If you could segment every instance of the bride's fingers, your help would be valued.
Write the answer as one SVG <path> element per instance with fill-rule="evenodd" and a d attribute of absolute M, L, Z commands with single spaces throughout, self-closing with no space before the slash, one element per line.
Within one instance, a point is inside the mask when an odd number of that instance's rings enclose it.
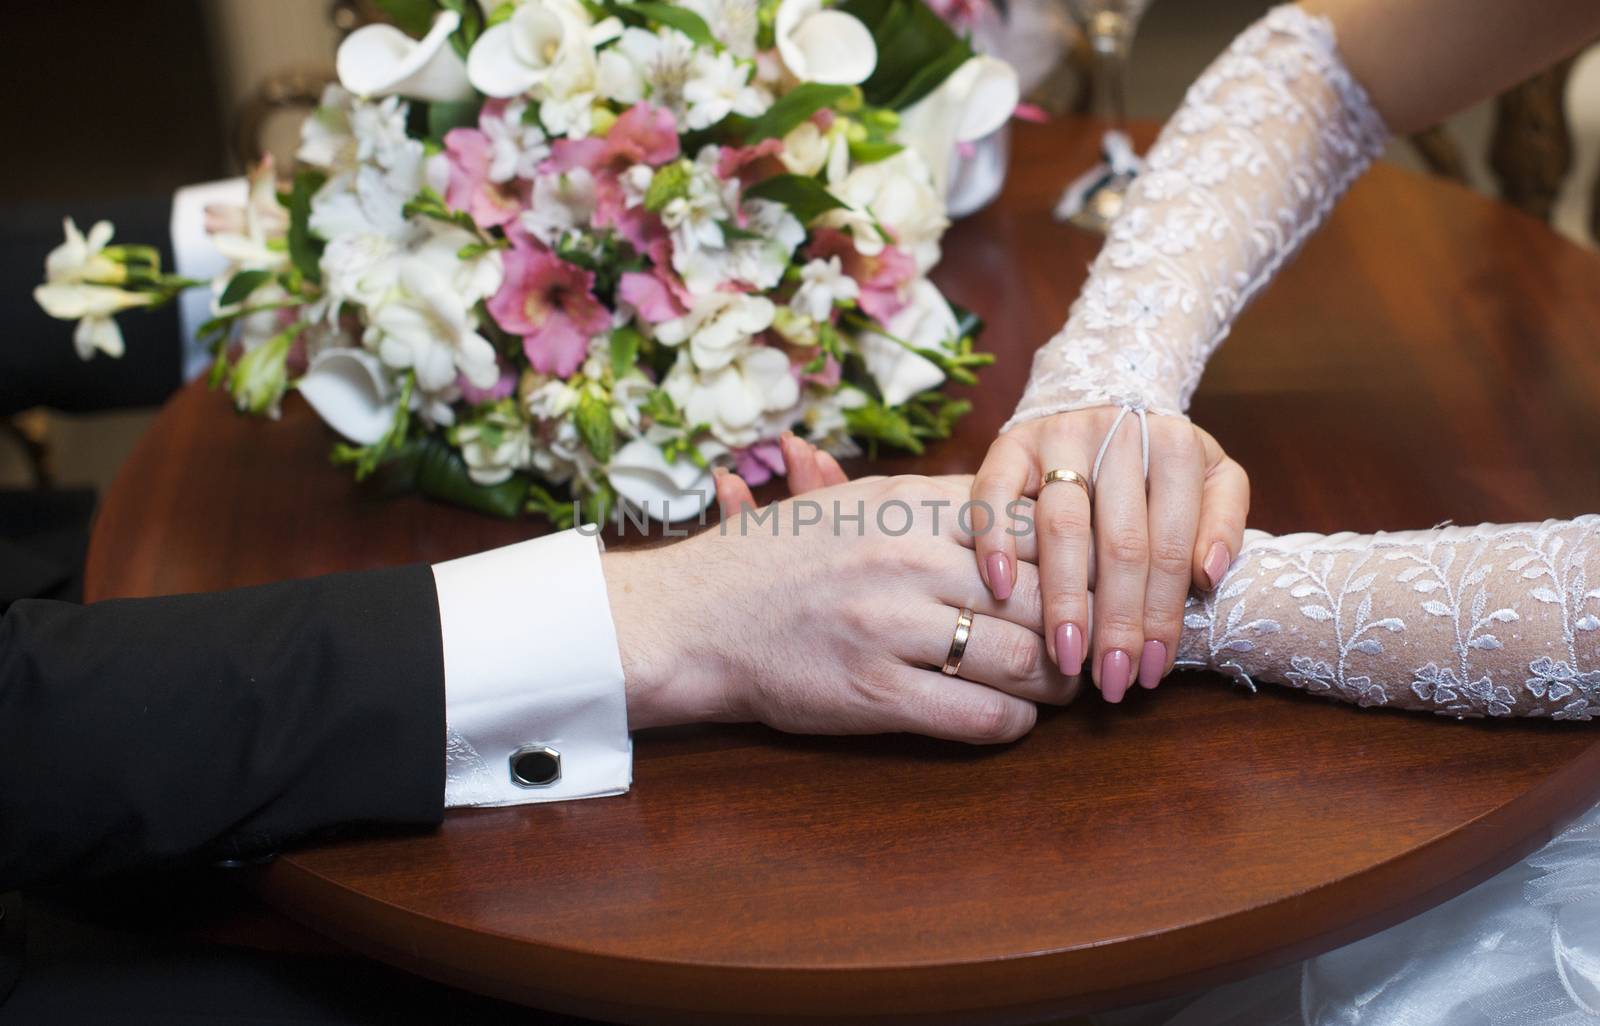
<path fill-rule="evenodd" d="M 716 498 L 720 514 L 723 519 L 733 519 L 745 510 L 756 508 L 753 495 L 748 485 L 740 476 L 718 466 L 713 472 Z"/>
<path fill-rule="evenodd" d="M 1224 454 L 1220 447 L 1208 433 L 1197 429 L 1205 449 L 1207 470 L 1203 486 L 1198 529 L 1193 557 L 1193 582 L 1196 588 L 1207 591 L 1214 589 L 1242 548 L 1244 531 L 1250 503 L 1250 487 L 1247 474 L 1239 464 Z"/>
<path fill-rule="evenodd" d="M 784 458 L 787 479 L 791 495 L 800 495 L 824 486 L 823 476 L 817 462 L 817 452 L 809 443 L 799 438 L 791 432 L 785 432 L 780 439 L 780 449 Z"/>
<path fill-rule="evenodd" d="M 849 478 L 837 461 L 830 453 L 817 449 L 816 456 L 817 465 L 821 472 L 823 486 L 831 486 L 847 483 Z"/>
<path fill-rule="evenodd" d="M 972 525 L 977 536 L 975 546 L 979 571 L 986 585 L 996 598 L 1003 601 L 1010 595 L 1016 579 L 1017 552 L 1014 537 L 1004 529 L 1007 508 L 1028 489 L 1035 461 L 1031 452 L 1012 435 L 1001 435 L 991 446 L 972 484 L 970 495 L 972 504 L 988 514 L 973 512 L 971 518 L 988 522 Z"/>

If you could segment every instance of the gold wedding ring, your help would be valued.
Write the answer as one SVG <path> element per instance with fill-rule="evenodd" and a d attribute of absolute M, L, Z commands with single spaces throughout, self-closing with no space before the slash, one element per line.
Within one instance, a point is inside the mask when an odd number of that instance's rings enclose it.
<path fill-rule="evenodd" d="M 970 637 L 974 614 L 971 609 L 963 607 L 959 611 L 955 629 L 949 651 L 941 669 L 944 674 L 952 676 L 958 675 L 963 657 Z"/>
<path fill-rule="evenodd" d="M 1065 482 L 1075 484 L 1082 488 L 1087 498 L 1093 499 L 1089 481 L 1082 475 L 1070 469 L 1054 469 L 1049 471 L 1044 475 L 1041 486 L 1041 490 L 1051 484 L 1057 482 Z"/>

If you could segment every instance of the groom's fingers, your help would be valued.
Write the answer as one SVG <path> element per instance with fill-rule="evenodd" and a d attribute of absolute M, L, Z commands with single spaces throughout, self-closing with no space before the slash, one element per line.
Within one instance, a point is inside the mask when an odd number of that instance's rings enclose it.
<path fill-rule="evenodd" d="M 816 461 L 822 476 L 822 482 L 825 487 L 848 483 L 848 476 L 833 455 L 825 451 L 818 450 L 816 454 Z"/>
<path fill-rule="evenodd" d="M 1077 695 L 1077 680 L 1062 677 L 1046 658 L 1042 640 L 1036 632 L 1002 619 L 975 612 L 955 676 L 996 689 L 1029 701 L 1065 705 Z M 913 649 L 900 655 L 908 661 L 941 669 L 951 652 L 959 611 L 952 606 L 930 604 L 917 618 L 918 625 L 907 642 Z"/>
<path fill-rule="evenodd" d="M 1015 741 L 1032 729 L 1038 713 L 1035 704 L 989 687 L 931 670 L 902 666 L 891 672 L 885 685 L 886 699 L 873 701 L 867 712 L 872 728 L 883 732 L 898 731 L 975 744 L 999 744 Z"/>

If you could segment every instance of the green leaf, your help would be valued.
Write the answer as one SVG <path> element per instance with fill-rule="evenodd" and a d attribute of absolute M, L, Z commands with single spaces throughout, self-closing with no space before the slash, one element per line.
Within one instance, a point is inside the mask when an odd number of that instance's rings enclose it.
<path fill-rule="evenodd" d="M 731 119 L 731 133 L 750 144 L 770 138 L 781 138 L 820 110 L 830 107 L 856 93 L 856 86 L 830 85 L 808 82 L 799 85 L 781 97 L 764 113 L 753 119 Z"/>
<path fill-rule="evenodd" d="M 784 204 L 802 225 L 808 225 L 819 216 L 831 210 L 845 207 L 844 203 L 832 194 L 816 179 L 793 174 L 783 174 L 764 180 L 746 191 L 746 196 L 774 201 Z"/>
<path fill-rule="evenodd" d="M 700 16 L 687 8 L 654 0 L 638 0 L 640 2 L 616 4 L 614 8 L 620 12 L 636 14 L 651 22 L 677 30 L 697 44 L 714 48 L 718 45 L 707 24 Z"/>
<path fill-rule="evenodd" d="M 868 441 L 871 455 L 875 458 L 878 443 L 889 444 L 920 455 L 925 449 L 908 418 L 902 411 L 886 406 L 880 400 L 873 400 L 867 404 L 855 409 L 845 411 L 846 422 L 851 434 Z"/>
<path fill-rule="evenodd" d="M 432 102 L 427 105 L 427 131 L 430 138 L 437 140 L 442 144 L 446 134 L 453 129 L 476 126 L 482 101 L 478 99 Z"/>
<path fill-rule="evenodd" d="M 587 524 L 603 525 L 609 521 L 616 502 L 616 493 L 608 483 L 600 483 L 594 491 L 584 495 L 580 503 L 582 520 Z"/>
<path fill-rule="evenodd" d="M 610 337 L 610 364 L 614 380 L 620 380 L 635 367 L 639 352 L 645 341 L 644 337 L 637 329 L 626 325 L 613 330 Z"/>
<path fill-rule="evenodd" d="M 899 110 L 908 107 L 928 94 L 974 53 L 971 46 L 955 34 L 948 24 L 922 0 L 843 0 L 836 8 L 856 17 L 866 25 L 878 47 L 878 62 L 873 74 L 861 87 L 869 105 Z"/>
<path fill-rule="evenodd" d="M 648 185 L 643 203 L 646 209 L 653 213 L 659 213 L 674 199 L 687 196 L 693 166 L 686 160 L 679 160 L 659 167 Z"/>
<path fill-rule="evenodd" d="M 289 255 L 294 266 L 307 280 L 320 284 L 320 257 L 325 243 L 312 234 L 309 224 L 311 200 L 327 179 L 325 173 L 312 169 L 303 169 L 295 175 L 287 204 L 290 221 L 288 229 Z"/>
<path fill-rule="evenodd" d="M 220 306 L 226 307 L 241 302 L 272 277 L 271 272 L 266 270 L 244 270 L 235 274 L 223 291 L 218 301 Z"/>
<path fill-rule="evenodd" d="M 518 474 L 497 485 L 485 486 L 472 481 L 461 455 L 439 435 L 431 433 L 420 438 L 417 446 L 416 483 L 418 490 L 429 497 L 502 518 L 515 519 L 525 510 L 530 483 L 525 476 Z"/>
<path fill-rule="evenodd" d="M 376 0 L 377 5 L 397 27 L 409 35 L 420 37 L 426 35 L 430 29 L 437 10 L 433 0 Z"/>
<path fill-rule="evenodd" d="M 441 8 L 456 12 L 460 17 L 460 25 L 452 35 L 450 41 L 457 54 L 464 60 L 468 57 L 470 51 L 485 27 L 483 10 L 478 0 L 437 0 Z"/>
<path fill-rule="evenodd" d="M 614 448 L 615 434 L 610 412 L 609 403 L 592 392 L 585 392 L 579 400 L 574 417 L 574 421 L 580 436 L 598 462 L 604 464 L 610 460 Z"/>
<path fill-rule="evenodd" d="M 890 142 L 868 140 L 868 141 L 849 143 L 849 151 L 852 164 L 856 166 L 878 162 L 893 156 L 903 151 L 904 145 Z"/>

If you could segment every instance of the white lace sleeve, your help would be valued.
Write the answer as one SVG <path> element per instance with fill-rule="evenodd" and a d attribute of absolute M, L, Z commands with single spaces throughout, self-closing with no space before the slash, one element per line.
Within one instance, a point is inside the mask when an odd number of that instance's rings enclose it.
<path fill-rule="evenodd" d="M 1247 535 L 1243 551 L 1214 593 L 1189 599 L 1177 666 L 1224 671 L 1242 682 L 1271 681 L 1364 706 L 1393 706 L 1455 717 L 1530 716 L 1587 721 L 1600 711 L 1600 515 L 1571 520 L 1507 526 L 1490 525 L 1373 535 Z"/>
<path fill-rule="evenodd" d="M 1339 197 L 1381 152 L 1390 133 L 1362 88 L 1342 63 L 1330 24 L 1291 5 L 1276 8 L 1240 36 L 1194 85 L 1150 152 L 1144 173 L 1137 179 L 1064 329 L 1037 352 L 1026 392 L 1007 427 L 1039 417 L 1092 406 L 1117 405 L 1181 416 L 1208 360 L 1241 310 L 1325 218 Z"/>

